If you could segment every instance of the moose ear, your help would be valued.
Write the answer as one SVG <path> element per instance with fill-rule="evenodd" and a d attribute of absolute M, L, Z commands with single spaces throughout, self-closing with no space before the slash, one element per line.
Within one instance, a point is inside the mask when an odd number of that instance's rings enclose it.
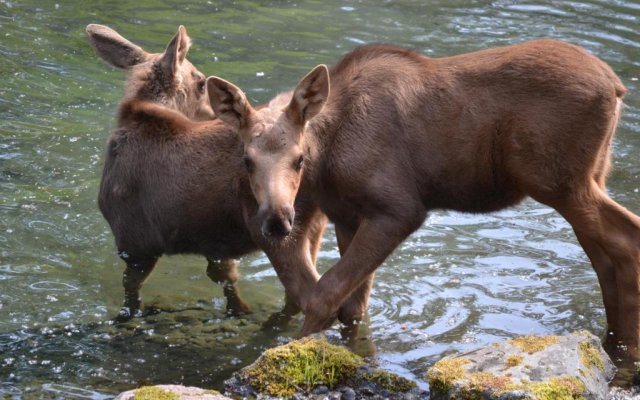
<path fill-rule="evenodd" d="M 330 87 L 329 78 L 329 72 L 326 65 L 319 65 L 306 75 L 298 84 L 294 90 L 291 101 L 285 110 L 287 116 L 292 122 L 302 125 L 319 113 L 328 99 Z"/>
<path fill-rule="evenodd" d="M 207 80 L 207 90 L 211 106 L 217 117 L 240 130 L 244 128 L 248 127 L 250 115 L 254 112 L 242 90 L 233 84 L 223 79 L 211 75 Z"/>
<path fill-rule="evenodd" d="M 160 61 L 163 70 L 167 77 L 174 77 L 179 67 L 184 61 L 191 45 L 191 40 L 187 34 L 186 28 L 184 26 L 180 25 L 177 32 L 167 46 L 163 55 Z"/>
<path fill-rule="evenodd" d="M 106 26 L 97 24 L 89 24 L 86 29 L 86 33 L 90 43 L 100 57 L 109 64 L 117 68 L 126 69 L 145 61 L 148 55 L 143 49 L 124 38 L 114 30 Z"/>

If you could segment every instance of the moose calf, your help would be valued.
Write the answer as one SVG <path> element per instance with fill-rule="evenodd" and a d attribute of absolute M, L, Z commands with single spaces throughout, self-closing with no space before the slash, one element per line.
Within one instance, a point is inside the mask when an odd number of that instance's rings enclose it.
<path fill-rule="evenodd" d="M 129 318 L 139 313 L 141 306 L 139 290 L 162 254 L 203 254 L 208 260 L 207 273 L 212 280 L 223 284 L 229 313 L 240 314 L 248 312 L 250 308 L 239 296 L 234 284 L 237 279 L 235 258 L 259 249 L 265 250 L 285 287 L 286 303 L 284 311 L 289 315 L 296 314 L 318 279 L 315 262 L 327 218 L 309 201 L 301 196 L 294 206 L 299 215 L 289 242 L 277 242 L 264 238 L 256 221 L 256 207 L 242 160 L 242 144 L 235 130 L 214 117 L 206 92 L 205 77 L 186 58 L 191 42 L 182 25 L 163 53 L 149 54 L 106 26 L 92 24 L 87 27 L 88 38 L 99 56 L 109 64 L 129 71 L 126 92 L 119 107 L 117 125 L 108 141 L 99 195 L 99 208 L 111 227 L 119 254 L 126 264 L 123 280 L 125 299 L 120 319 Z"/>
<path fill-rule="evenodd" d="M 261 225 L 266 234 L 276 235 L 293 222 L 293 198 L 306 191 L 334 223 L 342 258 L 320 278 L 307 303 L 303 335 L 323 330 L 338 316 L 345 323 L 362 318 L 375 270 L 402 241 L 422 224 L 431 209 L 447 209 L 475 213 L 496 211 L 514 205 L 528 196 L 555 209 L 569 222 L 596 271 L 602 291 L 608 326 L 607 345 L 627 345 L 631 356 L 640 357 L 640 218 L 613 201 L 605 191 L 605 179 L 610 168 L 610 148 L 626 89 L 609 66 L 580 47 L 555 40 L 540 40 L 445 58 L 429 58 L 408 49 L 379 45 L 362 47 L 350 53 L 331 68 L 317 66 L 297 85 L 287 106 L 282 109 L 253 110 L 240 89 L 220 78 L 208 78 L 208 89 L 216 115 L 240 130 L 253 193 L 261 209 Z M 347 298 L 360 299 L 344 307 Z"/>

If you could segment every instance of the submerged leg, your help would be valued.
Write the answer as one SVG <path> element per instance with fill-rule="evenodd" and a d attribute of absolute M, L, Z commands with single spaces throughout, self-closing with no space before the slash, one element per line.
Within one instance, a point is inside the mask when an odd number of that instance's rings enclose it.
<path fill-rule="evenodd" d="M 246 302 L 241 297 L 235 284 L 238 279 L 238 273 L 237 268 L 239 264 L 239 260 L 230 259 L 218 260 L 208 259 L 207 275 L 213 282 L 222 285 L 224 295 L 227 301 L 227 314 L 237 316 L 250 313 L 250 308 Z"/>
<path fill-rule="evenodd" d="M 285 304 L 282 310 L 271 315 L 262 326 L 270 328 L 282 327 L 291 320 L 293 316 L 299 313 L 306 297 L 318 278 L 316 267 L 317 258 L 321 245 L 321 240 L 326 226 L 327 218 L 316 210 L 298 217 L 296 233 L 296 238 L 283 247 L 269 247 L 266 251 L 279 277 L 285 288 Z"/>
<path fill-rule="evenodd" d="M 635 358 L 640 358 L 640 218 L 609 198 L 599 183 L 593 180 L 587 187 L 576 190 L 566 199 L 553 206 L 570 222 L 579 240 L 592 262 L 600 283 L 607 317 L 608 331 L 606 343 L 610 349 L 623 348 L 626 355 Z"/>
<path fill-rule="evenodd" d="M 363 219 L 346 251 L 339 261 L 323 275 L 313 290 L 305 310 L 306 316 L 300 335 L 305 336 L 325 329 L 331 325 L 340 308 L 354 292 L 358 288 L 365 284 L 375 270 L 409 234 L 419 227 L 424 218 L 424 214 L 416 214 L 404 221 L 399 214 L 392 216 L 377 216 L 373 218 Z"/>
<path fill-rule="evenodd" d="M 308 301 L 309 296 L 318 280 L 319 276 L 316 270 L 314 261 L 318 252 L 320 241 L 326 222 L 326 217 L 317 210 L 307 210 L 296 215 L 296 221 L 292 236 L 287 241 L 277 242 L 264 238 L 260 232 L 258 224 L 252 229 L 255 233 L 254 238 L 267 255 L 285 289 L 286 310 L 290 311 L 304 309 Z"/>
<path fill-rule="evenodd" d="M 293 299 L 291 299 L 285 292 L 285 304 L 282 310 L 276 312 L 271 314 L 267 320 L 263 323 L 262 327 L 266 329 L 281 329 L 285 327 L 291 320 L 294 316 L 300 312 L 300 308 Z"/>
<path fill-rule="evenodd" d="M 132 262 L 130 257 L 125 258 L 126 268 L 123 274 L 124 300 L 124 304 L 115 321 L 125 321 L 137 316 L 141 316 L 141 301 L 140 290 L 143 284 L 154 268 L 157 262 L 157 258 L 152 258 L 147 260 Z"/>

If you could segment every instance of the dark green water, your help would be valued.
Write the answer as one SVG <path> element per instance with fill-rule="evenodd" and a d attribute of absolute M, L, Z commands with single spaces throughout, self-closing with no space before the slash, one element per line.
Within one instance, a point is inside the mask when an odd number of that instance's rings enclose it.
<path fill-rule="evenodd" d="M 615 169 L 609 180 L 610 196 L 640 214 L 640 1 L 560 1 L 334 1 L 136 1 L 0 1 L 0 394 L 8 398 L 103 399 L 140 384 L 175 383 L 220 388 L 222 380 L 257 356 L 263 348 L 288 340 L 302 324 L 299 318 L 282 332 L 263 332 L 258 325 L 282 305 L 282 289 L 266 258 L 257 253 L 242 260 L 240 288 L 256 312 L 243 320 L 225 319 L 222 291 L 205 277 L 205 260 L 198 257 L 164 257 L 143 290 L 144 299 L 166 311 L 117 328 L 105 323 L 120 307 L 122 292 L 120 284 L 123 266 L 116 254 L 111 234 L 95 203 L 104 147 L 123 88 L 124 74 L 99 62 L 83 35 L 87 23 L 108 24 L 149 51 L 161 51 L 181 23 L 186 26 L 194 42 L 189 58 L 207 75 L 217 74 L 242 86 L 255 104 L 291 87 L 315 64 L 332 62 L 363 43 L 386 42 L 413 48 L 432 56 L 444 56 L 546 36 L 578 43 L 611 64 L 630 91 L 613 150 Z M 522 334 L 558 334 L 582 328 L 602 335 L 605 317 L 595 275 L 567 223 L 555 212 L 529 200 L 517 208 L 489 215 L 474 216 L 445 212 L 435 213 L 379 270 L 370 306 L 370 348 L 383 366 L 421 382 L 426 368 L 443 355 Z M 332 230 L 327 231 L 319 264 L 324 270 L 339 258 Z"/>

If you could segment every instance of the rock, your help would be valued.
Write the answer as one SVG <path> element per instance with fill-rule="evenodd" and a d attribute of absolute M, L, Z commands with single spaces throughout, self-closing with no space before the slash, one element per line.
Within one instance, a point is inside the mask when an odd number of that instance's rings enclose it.
<path fill-rule="evenodd" d="M 313 389 L 311 393 L 315 395 L 324 395 L 329 393 L 329 389 L 328 387 L 324 385 L 320 385 Z"/>
<path fill-rule="evenodd" d="M 625 389 L 617 387 L 612 387 L 607 400 L 640 400 L 640 387 L 635 386 L 629 389 Z"/>
<path fill-rule="evenodd" d="M 330 400 L 341 400 L 342 394 L 339 392 L 330 392 L 330 393 L 327 398 Z"/>
<path fill-rule="evenodd" d="M 374 384 L 370 382 L 369 382 L 364 381 L 358 388 L 358 392 L 368 396 L 373 396 L 376 392 L 376 388 Z"/>
<path fill-rule="evenodd" d="M 356 396 L 356 392 L 352 389 L 351 388 L 347 388 L 347 389 L 343 391 L 341 396 L 341 400 L 355 400 Z"/>
<path fill-rule="evenodd" d="M 234 397 L 247 397 L 243 394 L 252 389 L 259 398 L 290 398 L 296 396 L 311 398 L 320 398 L 339 397 L 344 400 L 352 400 L 356 398 L 369 397 L 384 389 L 390 394 L 406 392 L 416 387 L 416 383 L 391 373 L 376 369 L 366 364 L 362 358 L 352 353 L 344 347 L 331 344 L 322 336 L 318 335 L 314 337 L 301 339 L 266 351 L 251 365 L 235 373 L 230 380 L 225 381 L 225 394 Z M 334 395 L 330 392 L 339 387 L 347 388 Z"/>
<path fill-rule="evenodd" d="M 602 348 L 598 338 L 588 332 L 582 331 L 564 336 L 527 336 L 488 346 L 450 358 L 445 358 L 437 362 L 427 373 L 432 399 L 481 398 L 491 400 L 525 399 L 540 400 L 583 398 L 588 399 L 606 399 L 609 391 L 608 384 L 615 374 L 615 368 L 607 355 Z"/>
<path fill-rule="evenodd" d="M 189 387 L 178 385 L 159 385 L 155 386 L 149 386 L 124 392 L 117 396 L 114 400 L 232 400 L 213 390 L 207 390 L 195 387 Z"/>

